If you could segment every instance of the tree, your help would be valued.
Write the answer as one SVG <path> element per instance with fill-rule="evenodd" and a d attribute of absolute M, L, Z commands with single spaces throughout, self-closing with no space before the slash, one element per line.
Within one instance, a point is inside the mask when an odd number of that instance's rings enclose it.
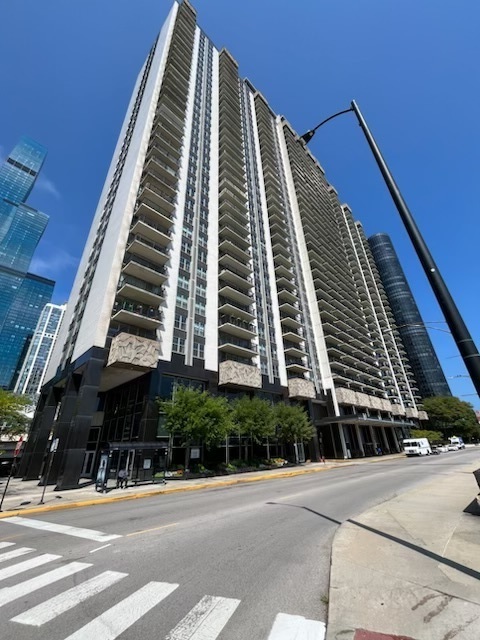
<path fill-rule="evenodd" d="M 24 412 L 27 406 L 32 402 L 25 396 L 18 395 L 11 392 L 0 389 L 0 435 L 4 437 L 18 436 L 26 431 L 30 421 Z"/>
<path fill-rule="evenodd" d="M 413 429 L 411 432 L 411 438 L 427 438 L 430 443 L 441 442 L 444 438 L 443 433 L 438 431 L 424 430 L 417 430 Z"/>
<path fill-rule="evenodd" d="M 267 401 L 255 396 L 251 398 L 246 395 L 235 400 L 233 404 L 233 416 L 234 430 L 241 436 L 247 436 L 250 440 L 253 453 L 253 444 L 261 444 L 265 439 L 275 435 L 275 418 L 273 409 L 271 404 Z"/>
<path fill-rule="evenodd" d="M 186 387 L 177 387 L 174 399 L 167 401 L 157 401 L 165 416 L 165 427 L 170 434 L 181 436 L 186 449 L 185 466 L 188 466 L 189 458 L 189 446 L 192 441 L 202 441 L 208 448 L 223 441 L 232 430 L 231 412 L 226 398 L 212 395 L 205 391 L 198 389 Z"/>
<path fill-rule="evenodd" d="M 435 430 L 441 431 L 445 439 L 454 436 L 460 436 L 464 438 L 476 438 L 480 437 L 480 428 L 471 404 L 456 397 L 447 396 L 445 397 L 433 397 L 424 399 L 422 404 L 429 417 L 429 426 Z"/>
<path fill-rule="evenodd" d="M 275 417 L 277 429 L 277 433 L 280 439 L 285 443 L 309 442 L 315 434 L 315 430 L 306 411 L 300 405 L 293 405 L 282 403 L 275 405 Z"/>

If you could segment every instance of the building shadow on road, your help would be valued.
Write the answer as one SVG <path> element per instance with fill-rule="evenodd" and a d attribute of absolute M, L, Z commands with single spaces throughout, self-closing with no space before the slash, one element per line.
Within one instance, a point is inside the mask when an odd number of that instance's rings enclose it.
<path fill-rule="evenodd" d="M 480 580 L 480 572 L 457 562 L 444 557 L 426 549 L 390 534 L 351 519 L 347 519 L 343 523 L 325 514 L 316 511 L 306 506 L 274 502 L 267 502 L 266 504 L 270 505 L 285 506 L 304 510 L 335 524 L 340 525 L 347 523 L 351 524 L 369 532 L 382 537 L 390 541 L 401 545 L 413 551 L 421 554 L 439 563 L 452 568 L 477 580 Z"/>

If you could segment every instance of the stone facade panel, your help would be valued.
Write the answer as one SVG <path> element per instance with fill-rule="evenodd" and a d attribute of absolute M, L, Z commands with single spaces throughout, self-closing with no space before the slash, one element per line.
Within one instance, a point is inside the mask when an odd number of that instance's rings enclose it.
<path fill-rule="evenodd" d="M 261 388 L 262 384 L 261 375 L 260 371 L 257 367 L 233 361 L 225 361 L 220 363 L 219 370 L 219 385 L 231 384 L 241 386 L 257 388 Z"/>
<path fill-rule="evenodd" d="M 294 398 L 315 398 L 316 394 L 314 384 L 312 381 L 301 378 L 293 378 L 288 380 L 289 397 Z"/>
<path fill-rule="evenodd" d="M 112 341 L 108 359 L 107 366 L 117 366 L 128 365 L 135 367 L 149 369 L 156 368 L 158 363 L 159 349 L 159 344 L 155 341 L 125 333 L 119 333 Z"/>

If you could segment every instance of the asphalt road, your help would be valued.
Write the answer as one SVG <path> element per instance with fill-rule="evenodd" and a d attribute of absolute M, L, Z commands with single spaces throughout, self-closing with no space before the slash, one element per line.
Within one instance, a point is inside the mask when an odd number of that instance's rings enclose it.
<path fill-rule="evenodd" d="M 320 638 L 319 627 L 288 616 L 301 616 L 313 621 L 326 620 L 331 542 L 339 523 L 436 476 L 457 472 L 462 466 L 480 462 L 480 448 L 425 458 L 380 460 L 309 475 L 172 495 L 163 495 L 147 499 L 33 515 L 30 520 L 0 520 L 0 631 L 2 640 L 29 640 L 47 637 L 51 640 L 163 639 L 184 640 L 291 640 L 286 630 L 289 624 L 305 630 L 297 638 Z M 277 619 L 274 633 L 269 636 L 278 614 L 288 614 Z M 24 524 L 56 529 L 36 529 Z"/>

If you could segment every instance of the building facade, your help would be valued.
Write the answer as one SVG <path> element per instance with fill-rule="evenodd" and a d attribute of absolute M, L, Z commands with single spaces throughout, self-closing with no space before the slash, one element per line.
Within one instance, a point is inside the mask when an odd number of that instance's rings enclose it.
<path fill-rule="evenodd" d="M 57 338 L 60 325 L 67 305 L 56 305 L 48 302 L 42 311 L 25 356 L 22 363 L 19 375 L 14 388 L 15 393 L 31 396 L 33 404 L 38 400 L 55 342 Z"/>
<path fill-rule="evenodd" d="M 20 362 L 45 304 L 50 301 L 53 292 L 54 282 L 28 272 L 32 257 L 48 221 L 48 216 L 30 207 L 25 203 L 30 194 L 46 156 L 46 150 L 43 146 L 24 136 L 0 167 L 0 289 L 2 293 L 0 297 L 0 387 L 10 389 L 14 385 Z"/>
<path fill-rule="evenodd" d="M 423 320 L 391 240 L 386 233 L 373 234 L 369 239 L 369 244 L 390 304 L 396 324 L 417 382 L 421 398 L 437 396 L 450 396 L 451 392 Z"/>
<path fill-rule="evenodd" d="M 103 449 L 122 451 L 127 465 L 140 464 L 145 451 L 167 446 L 168 441 L 154 398 L 171 398 L 178 384 L 193 384 L 230 397 L 247 393 L 305 404 L 318 431 L 309 455 L 316 460 L 322 454 L 344 458 L 398 450 L 400 440 L 418 417 L 415 386 L 392 322 L 392 316 L 366 240 L 348 208 L 342 205 L 320 166 L 284 118 L 275 115 L 262 95 L 248 81 L 240 79 L 237 64 L 227 50 L 217 50 L 196 23 L 196 12 L 188 2 L 175 3 L 139 75 L 106 180 L 50 364 L 22 466 L 24 478 L 38 477 L 51 430 L 60 440 L 51 473 L 59 488 L 76 486 L 82 477 L 91 477 Z"/>

